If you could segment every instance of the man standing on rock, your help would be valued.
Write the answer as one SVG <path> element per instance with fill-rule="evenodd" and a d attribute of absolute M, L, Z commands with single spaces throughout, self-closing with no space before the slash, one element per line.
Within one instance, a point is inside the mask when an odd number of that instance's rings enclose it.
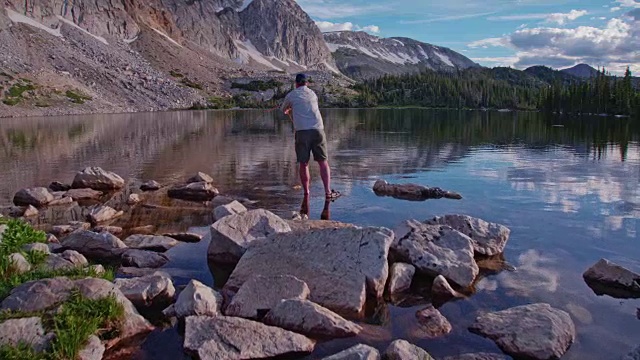
<path fill-rule="evenodd" d="M 328 163 L 327 146 L 323 120 L 319 110 L 317 95 L 308 87 L 308 77 L 304 74 L 298 74 L 295 79 L 296 89 L 290 92 L 285 98 L 281 110 L 292 118 L 295 131 L 295 146 L 300 178 L 304 192 L 304 199 L 301 211 L 302 215 L 308 215 L 309 210 L 308 202 L 310 182 L 309 164 L 311 152 L 314 159 L 318 164 L 325 192 L 326 200 L 334 200 L 340 194 L 330 188 L 330 168 Z"/>

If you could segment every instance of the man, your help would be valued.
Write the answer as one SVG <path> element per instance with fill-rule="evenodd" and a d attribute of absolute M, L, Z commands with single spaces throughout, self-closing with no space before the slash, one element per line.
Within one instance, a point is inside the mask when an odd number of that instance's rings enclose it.
<path fill-rule="evenodd" d="M 317 95 L 308 87 L 308 77 L 304 74 L 297 74 L 296 79 L 296 89 L 290 92 L 285 98 L 281 109 L 285 114 L 292 116 L 295 132 L 295 146 L 300 178 L 304 192 L 304 200 L 301 213 L 308 216 L 308 202 L 310 181 L 309 166 L 310 156 L 312 152 L 314 160 L 318 163 L 325 192 L 326 200 L 333 200 L 340 195 L 330 187 L 330 168 L 328 162 L 326 137 L 324 131 L 323 120 L 319 110 Z"/>

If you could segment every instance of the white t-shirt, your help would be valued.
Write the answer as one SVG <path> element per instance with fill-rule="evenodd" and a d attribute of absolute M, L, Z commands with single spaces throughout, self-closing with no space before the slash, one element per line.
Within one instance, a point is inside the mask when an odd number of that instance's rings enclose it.
<path fill-rule="evenodd" d="M 315 129 L 321 130 L 324 129 L 323 120 L 319 110 L 317 94 L 306 86 L 301 86 L 290 92 L 285 98 L 281 110 L 284 111 L 288 108 L 291 108 L 293 117 L 294 127 L 296 131 Z"/>

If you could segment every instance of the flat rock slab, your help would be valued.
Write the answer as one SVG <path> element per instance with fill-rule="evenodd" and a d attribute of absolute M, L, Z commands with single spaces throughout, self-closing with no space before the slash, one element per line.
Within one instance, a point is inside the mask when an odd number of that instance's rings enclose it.
<path fill-rule="evenodd" d="M 226 315 L 246 318 L 251 319 L 258 319 L 261 312 L 266 313 L 279 304 L 282 299 L 295 299 L 306 300 L 310 292 L 309 288 L 305 282 L 291 275 L 265 276 L 257 275 L 252 277 L 241 286 L 238 292 L 234 295 L 232 300 L 225 310 Z"/>
<path fill-rule="evenodd" d="M 413 277 L 415 273 L 415 268 L 413 265 L 402 263 L 394 263 L 391 268 L 390 272 L 389 289 L 389 294 L 393 295 L 401 293 L 406 291 L 410 289 Z"/>
<path fill-rule="evenodd" d="M 429 306 L 424 309 L 417 311 L 416 316 L 421 331 L 425 336 L 427 338 L 434 338 L 446 335 L 452 331 L 452 327 L 448 320 L 436 309 L 432 306 Z"/>
<path fill-rule="evenodd" d="M 112 172 L 106 171 L 99 167 L 87 167 L 76 174 L 72 184 L 72 188 L 90 188 L 96 190 L 114 190 L 123 188 L 126 182 L 118 175 Z"/>
<path fill-rule="evenodd" d="M 112 259 L 117 256 L 113 252 L 120 249 L 124 249 L 127 247 L 120 239 L 109 233 L 97 233 L 86 230 L 80 230 L 72 233 L 61 242 L 63 249 L 74 250 L 80 253 L 90 259 L 98 261 Z"/>
<path fill-rule="evenodd" d="M 302 335 L 249 320 L 238 318 L 220 316 L 216 317 L 192 316 L 186 319 L 184 350 L 202 360 L 215 360 L 252 359 L 271 358 L 288 355 L 300 355 L 312 353 L 316 342 Z"/>
<path fill-rule="evenodd" d="M 158 268 L 163 266 L 169 262 L 169 258 L 165 255 L 153 251 L 134 249 L 127 249 L 121 253 L 121 259 L 122 265 L 126 267 L 153 268 Z"/>
<path fill-rule="evenodd" d="M 132 235 L 127 238 L 123 241 L 129 248 L 147 250 L 159 252 L 164 252 L 170 249 L 178 244 L 178 241 L 170 237 L 155 235 L 142 235 L 138 234 L 136 235 Z"/>
<path fill-rule="evenodd" d="M 247 212 L 247 208 L 235 199 L 231 203 L 219 206 L 214 209 L 214 219 L 219 220 L 226 216 L 243 213 Z"/>
<path fill-rule="evenodd" d="M 583 274 L 583 278 L 587 283 L 598 295 L 605 294 L 615 297 L 626 298 L 636 298 L 640 297 L 640 274 L 634 272 L 619 265 L 613 263 L 606 259 L 601 259 Z"/>
<path fill-rule="evenodd" d="M 54 200 L 54 196 L 50 193 L 48 189 L 43 187 L 35 187 L 37 188 L 24 189 L 20 190 L 14 195 L 13 202 L 16 206 L 27 206 L 31 205 L 37 208 L 42 207 L 48 204 Z"/>
<path fill-rule="evenodd" d="M 434 225 L 446 225 L 468 236 L 472 241 L 475 253 L 481 255 L 491 256 L 503 253 L 510 234 L 510 229 L 503 225 L 495 223 L 490 223 L 484 220 L 465 215 L 448 215 L 441 217 L 436 217 L 431 220 L 427 221 L 427 224 Z"/>
<path fill-rule="evenodd" d="M 74 189 L 68 190 L 63 197 L 67 197 L 71 198 L 75 201 L 90 200 L 99 200 L 104 195 L 103 192 L 87 188 L 82 188 L 78 189 Z"/>
<path fill-rule="evenodd" d="M 155 274 L 128 279 L 116 279 L 114 282 L 115 286 L 137 307 L 145 307 L 171 303 L 175 295 L 175 288 L 171 279 L 166 273 L 160 272 L 153 273 Z"/>
<path fill-rule="evenodd" d="M 367 292 L 373 297 L 382 298 L 388 275 L 388 264 L 387 259 L 390 245 L 393 240 L 393 232 L 384 228 L 354 228 L 346 228 L 314 230 L 304 233 L 277 234 L 263 241 L 257 242 L 246 251 L 225 285 L 225 289 L 235 292 L 249 279 L 256 274 L 265 276 L 292 275 L 308 284 L 310 290 L 310 300 L 345 317 L 359 317 L 363 315 Z"/>
<path fill-rule="evenodd" d="M 209 201 L 214 198 L 219 194 L 219 191 L 209 183 L 203 182 L 198 182 L 194 183 L 190 183 L 182 186 L 177 186 L 172 188 L 168 190 L 168 196 L 171 198 L 186 200 L 191 201 Z"/>
<path fill-rule="evenodd" d="M 336 354 L 324 358 L 323 360 L 380 360 L 381 358 L 380 354 L 377 349 L 367 345 L 359 344 Z"/>
<path fill-rule="evenodd" d="M 450 227 L 442 225 L 427 225 L 414 220 L 410 220 L 402 223 L 395 231 L 395 239 L 391 247 L 393 253 L 397 260 L 414 265 L 418 271 L 434 276 L 442 275 L 449 280 L 463 287 L 468 287 L 472 284 L 479 272 L 479 268 L 474 258 L 473 242 L 469 237 Z"/>
<path fill-rule="evenodd" d="M 243 213 L 226 216 L 216 222 L 210 227 L 211 237 L 211 241 L 208 250 L 208 255 L 209 259 L 215 262 L 226 264 L 234 264 L 238 262 L 250 244 L 257 240 L 262 239 L 274 234 L 290 232 L 292 230 L 285 221 L 276 215 L 266 210 L 258 209 Z"/>
<path fill-rule="evenodd" d="M 472 332 L 491 339 L 499 346 L 501 350 L 515 358 L 533 359 L 537 360 L 558 359 L 562 357 L 574 341 L 576 334 L 574 324 L 569 314 L 561 310 L 556 309 L 547 304 L 530 304 L 479 316 L 469 329 Z"/>
<path fill-rule="evenodd" d="M 187 286 L 178 296 L 176 303 L 173 305 L 175 316 L 179 318 L 184 318 L 190 316 L 215 316 L 220 315 L 223 298 L 221 295 L 211 288 L 196 280 L 191 280 Z"/>
<path fill-rule="evenodd" d="M 395 340 L 388 346 L 384 354 L 384 360 L 434 360 L 429 353 L 422 349 L 404 340 Z"/>
<path fill-rule="evenodd" d="M 283 300 L 268 313 L 263 320 L 264 324 L 275 326 L 312 337 L 335 338 L 349 337 L 357 335 L 363 328 L 331 311 L 307 300 L 290 299 L 288 300 Z"/>
<path fill-rule="evenodd" d="M 87 217 L 91 223 L 96 224 L 106 222 L 117 218 L 123 215 L 125 213 L 122 211 L 118 211 L 108 206 L 104 205 L 101 205 L 96 207 L 91 210 Z"/>
<path fill-rule="evenodd" d="M 20 344 L 30 345 L 36 352 L 42 352 L 48 348 L 53 334 L 46 335 L 40 317 L 27 317 L 29 318 L 10 319 L 0 323 L 0 346 L 7 345 L 7 346 L 16 347 Z"/>
<path fill-rule="evenodd" d="M 172 238 L 176 240 L 181 242 L 194 243 L 200 242 L 202 240 L 203 236 L 199 234 L 195 233 L 191 233 L 187 232 L 188 233 L 167 233 L 163 234 L 163 236 Z"/>

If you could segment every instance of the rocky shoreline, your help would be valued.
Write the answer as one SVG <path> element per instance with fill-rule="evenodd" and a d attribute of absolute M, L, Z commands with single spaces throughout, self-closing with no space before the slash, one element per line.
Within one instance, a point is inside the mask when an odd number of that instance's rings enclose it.
<path fill-rule="evenodd" d="M 446 302 L 467 298 L 487 267 L 509 268 L 502 256 L 512 231 L 505 226 L 464 215 L 447 215 L 422 221 L 408 220 L 393 229 L 357 226 L 338 222 L 284 219 L 246 199 L 221 196 L 211 177 L 201 172 L 179 184 L 133 183 L 100 168 L 87 168 L 77 173 L 71 185 L 55 182 L 48 187 L 22 189 L 14 196 L 14 207 L 3 209 L 4 214 L 27 222 L 49 234 L 8 257 L 9 275 L 31 274 L 34 266 L 41 271 L 76 271 L 73 275 L 45 277 L 14 284 L 0 300 L 0 315 L 10 313 L 15 317 L 0 322 L 0 347 L 29 343 L 35 352 L 49 351 L 55 334 L 45 332 L 42 323 L 51 310 L 63 306 L 78 292 L 89 300 L 112 296 L 125 311 L 116 338 L 94 333 L 83 346 L 79 359 L 98 359 L 136 347 L 155 326 L 179 323 L 185 352 L 197 359 L 250 359 L 304 356 L 313 352 L 317 344 L 332 339 L 352 337 L 361 334 L 368 307 L 412 293 L 415 280 L 430 281 L 430 304 L 415 314 L 424 338 L 442 338 L 456 327 L 437 309 Z M 576 326 L 568 313 L 543 302 L 479 313 L 468 331 L 493 341 L 505 354 L 463 354 L 445 359 L 541 359 L 560 359 L 576 339 Z M 175 286 L 170 275 L 160 269 L 170 261 L 165 252 L 183 242 L 185 247 L 203 240 L 201 235 L 184 232 L 157 232 L 159 224 L 131 227 L 130 220 L 138 210 L 163 211 L 174 206 L 209 221 L 210 242 L 205 257 L 212 263 L 233 268 L 228 279 L 216 279 L 216 289 L 193 279 L 182 289 Z M 599 294 L 622 297 L 640 297 L 640 275 L 603 259 L 583 274 L 586 282 Z M 428 351 L 403 340 L 394 340 L 383 353 L 363 343 L 330 356 L 325 359 L 432 359 Z M 86 221 L 62 223 L 48 216 L 49 224 L 38 221 L 38 215 L 54 208 L 71 209 Z M 123 276 L 112 281 L 98 278 L 107 266 Z M 32 263 L 34 250 L 42 254 L 37 266 Z M 0 225 L 0 246 L 3 235 L 9 225 Z"/>

